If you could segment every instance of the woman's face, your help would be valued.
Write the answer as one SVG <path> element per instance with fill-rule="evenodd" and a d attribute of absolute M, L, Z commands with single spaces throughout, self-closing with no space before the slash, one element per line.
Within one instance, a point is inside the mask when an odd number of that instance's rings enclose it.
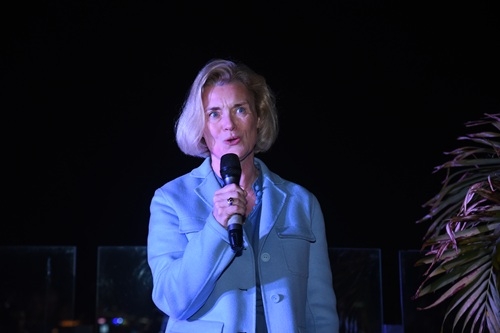
<path fill-rule="evenodd" d="M 241 158 L 251 155 L 256 143 L 258 130 L 259 119 L 256 113 L 252 96 L 243 84 L 238 82 L 234 82 L 218 86 L 205 87 L 202 97 L 206 120 L 203 136 L 212 158 L 220 159 L 222 155 L 229 153 L 235 153 Z"/>

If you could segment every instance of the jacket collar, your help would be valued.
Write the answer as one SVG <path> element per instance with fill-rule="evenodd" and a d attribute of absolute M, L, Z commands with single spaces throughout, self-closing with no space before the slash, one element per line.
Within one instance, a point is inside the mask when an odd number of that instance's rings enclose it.
<path fill-rule="evenodd" d="M 266 234 L 272 228 L 279 215 L 284 207 L 287 195 L 283 188 L 284 180 L 276 174 L 270 171 L 264 162 L 258 158 L 254 158 L 255 163 L 259 163 L 259 168 L 262 174 L 262 187 L 263 193 L 262 200 L 261 227 L 260 234 Z M 199 178 L 200 182 L 195 191 L 208 206 L 213 206 L 213 193 L 222 186 L 221 185 L 212 169 L 209 156 L 199 166 L 190 172 L 191 177 Z"/>

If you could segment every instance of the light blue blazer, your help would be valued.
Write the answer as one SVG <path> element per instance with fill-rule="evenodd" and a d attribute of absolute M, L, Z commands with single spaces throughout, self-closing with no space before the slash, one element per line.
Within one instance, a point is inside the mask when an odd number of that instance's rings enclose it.
<path fill-rule="evenodd" d="M 260 242 L 256 257 L 244 233 L 245 249 L 240 257 L 235 255 L 228 242 L 228 232 L 212 216 L 213 194 L 220 186 L 211 169 L 210 159 L 206 158 L 202 164 L 191 172 L 170 181 L 155 191 L 150 207 L 150 217 L 147 244 L 147 256 L 153 279 L 152 299 L 156 306 L 169 317 L 166 329 L 166 333 L 256 333 L 256 264 L 260 275 L 262 299 L 269 333 L 338 333 L 339 321 L 336 309 L 336 298 L 333 287 L 323 215 L 317 198 L 303 187 L 282 178 L 269 170 L 263 162 L 256 158 L 255 162 L 259 164 L 263 179 L 262 209 L 259 234 Z"/>

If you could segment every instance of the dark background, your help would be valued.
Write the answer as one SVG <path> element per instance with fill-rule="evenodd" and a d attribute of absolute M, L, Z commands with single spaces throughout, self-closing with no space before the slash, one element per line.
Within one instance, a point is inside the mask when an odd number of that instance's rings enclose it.
<path fill-rule="evenodd" d="M 93 323 L 96 273 L 96 247 L 103 245 L 146 245 L 150 198 L 157 187 L 197 166 L 201 160 L 180 154 L 174 141 L 173 124 L 190 85 L 198 70 L 212 57 L 226 57 L 245 62 L 266 77 L 276 93 L 281 123 L 280 138 L 269 152 L 259 155 L 273 171 L 312 190 L 318 197 L 324 209 L 330 247 L 382 248 L 383 261 L 384 321 L 389 324 L 400 324 L 398 261 L 398 250 L 418 249 L 427 226 L 415 223 L 428 212 L 421 206 L 439 190 L 443 174 L 432 174 L 433 168 L 449 158 L 443 154 L 459 145 L 456 137 L 468 133 L 465 122 L 480 119 L 484 113 L 499 113 L 499 89 L 498 12 L 490 3 L 451 3 L 392 1 L 331 1 L 327 4 L 220 3 L 216 2 L 174 4 L 166 1 L 17 1 L 15 5 L 4 4 L 1 13 L 2 49 L 0 53 L 3 165 L 3 219 L 0 242 L 5 245 L 77 245 L 77 316 Z"/>

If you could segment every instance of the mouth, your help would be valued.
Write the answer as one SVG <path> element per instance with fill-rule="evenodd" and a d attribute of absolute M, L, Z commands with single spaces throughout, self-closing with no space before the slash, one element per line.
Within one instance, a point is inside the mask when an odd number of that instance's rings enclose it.
<path fill-rule="evenodd" d="M 240 141 L 241 140 L 237 137 L 232 137 L 226 140 L 226 142 L 230 145 L 234 145 L 239 143 Z"/>

